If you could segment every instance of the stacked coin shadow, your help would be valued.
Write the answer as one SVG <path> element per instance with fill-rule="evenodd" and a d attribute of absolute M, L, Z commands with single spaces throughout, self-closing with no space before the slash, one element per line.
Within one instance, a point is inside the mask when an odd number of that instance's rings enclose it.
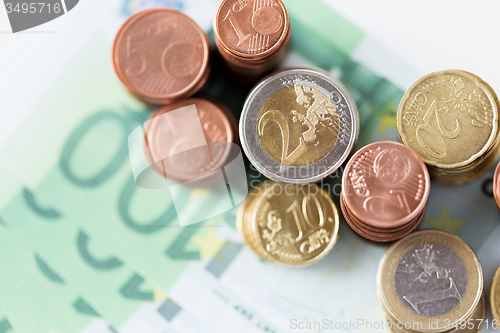
<path fill-rule="evenodd" d="M 296 185 L 265 181 L 251 189 L 246 199 L 239 207 L 236 219 L 236 226 L 247 246 L 263 260 L 267 261 L 296 266 L 301 266 L 314 263 L 325 257 L 332 249 L 338 237 L 339 223 L 339 217 L 337 209 L 329 195 L 315 184 L 303 185 Z"/>
<path fill-rule="evenodd" d="M 491 168 L 497 160 L 500 149 L 499 112 L 500 103 L 496 94 L 488 84 L 476 75 L 460 70 L 446 70 L 429 74 L 416 81 L 406 92 L 398 108 L 397 119 L 398 134 L 403 143 L 417 152 L 427 165 L 432 179 L 442 183 L 455 184 L 463 184 L 476 180 Z"/>
<path fill-rule="evenodd" d="M 483 275 L 480 263 L 476 255 L 470 247 L 460 238 L 447 232 L 434 230 L 424 230 L 415 232 L 392 245 L 381 259 L 377 274 L 377 292 L 386 314 L 389 326 L 393 332 L 423 332 L 427 333 L 450 332 L 467 332 L 474 333 L 480 331 L 486 315 L 486 302 L 483 292 Z"/>
<path fill-rule="evenodd" d="M 340 200 L 340 205 L 345 219 L 354 231 L 363 237 L 374 241 L 387 242 L 399 239 L 407 235 L 416 229 L 424 214 L 430 189 L 430 180 L 426 166 L 417 154 L 406 146 L 395 142 L 386 141 L 372 143 L 362 148 L 355 153 L 347 164 L 342 177 L 342 190 Z"/>

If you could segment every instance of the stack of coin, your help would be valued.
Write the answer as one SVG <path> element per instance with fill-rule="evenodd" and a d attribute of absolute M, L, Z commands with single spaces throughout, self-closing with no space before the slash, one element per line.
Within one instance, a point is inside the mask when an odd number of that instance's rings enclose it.
<path fill-rule="evenodd" d="M 463 240 L 456 236 L 446 232 L 435 230 L 425 230 L 416 232 L 404 238 L 389 248 L 380 261 L 377 276 L 377 289 L 379 298 L 386 313 L 389 324 L 394 332 L 434 333 L 443 332 L 458 332 L 465 328 L 462 332 L 479 332 L 486 314 L 486 304 L 483 293 L 483 272 L 479 261 L 475 253 Z"/>
<path fill-rule="evenodd" d="M 225 165 L 226 160 L 230 157 L 232 145 L 215 145 L 210 143 L 219 142 L 238 143 L 237 128 L 237 121 L 231 112 L 223 104 L 199 98 L 191 98 L 162 107 L 156 110 L 145 124 L 144 128 L 146 140 L 145 154 L 148 162 L 155 170 L 166 178 L 179 182 L 183 182 L 211 175 L 216 170 Z M 185 113 L 177 114 L 166 121 L 159 117 L 169 112 L 192 105 L 196 106 L 197 120 L 186 119 Z M 195 140 L 199 137 L 194 132 L 199 129 L 203 131 L 204 141 L 207 145 L 199 147 L 199 143 L 191 144 L 189 140 Z M 193 132 L 193 135 L 185 135 L 186 132 Z M 194 149 L 185 149 L 194 145 Z M 187 130 L 186 126 L 193 127 Z"/>
<path fill-rule="evenodd" d="M 115 39 L 113 49 L 113 64 L 118 77 L 132 94 L 144 102 L 152 104 L 168 104 L 189 97 L 199 90 L 205 83 L 210 72 L 209 57 L 209 43 L 206 35 L 193 20 L 183 14 L 173 10 L 157 8 L 142 11 L 130 17 L 122 26 Z"/>
<path fill-rule="evenodd" d="M 500 329 L 500 267 L 496 273 L 492 281 L 490 292 L 490 305 L 492 316 L 494 321 L 491 326 L 494 328 Z"/>
<path fill-rule="evenodd" d="M 349 161 L 344 171 L 342 179 L 341 208 L 345 219 L 355 232 L 368 239 L 376 241 L 392 241 L 402 238 L 414 230 L 422 219 L 425 210 L 430 188 L 430 180 L 426 166 L 416 153 L 400 143 L 387 141 L 372 143 L 360 149 Z"/>
<path fill-rule="evenodd" d="M 493 194 L 498 207 L 499 207 L 500 210 L 500 163 L 499 163 L 496 168 L 493 179 Z"/>
<path fill-rule="evenodd" d="M 475 180 L 491 168 L 497 159 L 500 148 L 499 113 L 500 104 L 496 95 L 490 86 L 474 74 L 459 70 L 447 70 L 426 75 L 413 84 L 406 92 L 399 106 L 397 117 L 398 132 L 401 140 L 404 144 L 415 150 L 428 166 L 431 177 L 440 182 L 454 184 L 461 184 Z"/>
<path fill-rule="evenodd" d="M 319 72 L 306 69 L 294 69 L 280 72 L 264 80 L 253 89 L 246 100 L 240 120 L 240 138 L 242 146 L 251 163 L 265 176 L 276 181 L 299 184 L 316 182 L 333 173 L 347 158 L 356 144 L 359 132 L 359 118 L 356 106 L 350 95 L 341 83 Z"/>
<path fill-rule="evenodd" d="M 272 69 L 277 66 L 290 35 L 290 21 L 285 6 L 281 0 L 222 0 L 216 12 L 213 24 L 216 44 L 219 51 L 228 66 L 236 73 L 247 76 L 258 76 Z"/>
<path fill-rule="evenodd" d="M 258 255 L 264 260 L 297 266 L 311 264 L 318 261 L 327 255 L 333 247 L 338 237 L 339 221 L 337 209 L 329 195 L 319 187 L 313 184 L 309 185 L 294 185 L 265 181 L 252 189 L 246 199 L 240 206 L 237 213 L 236 224 L 237 228 L 242 235 L 246 244 Z"/>

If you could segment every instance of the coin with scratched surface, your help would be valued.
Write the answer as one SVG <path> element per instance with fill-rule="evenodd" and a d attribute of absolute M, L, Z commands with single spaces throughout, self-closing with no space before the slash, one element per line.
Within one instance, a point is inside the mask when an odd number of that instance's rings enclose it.
<path fill-rule="evenodd" d="M 297 185 L 269 182 L 265 190 L 256 202 L 252 212 L 252 232 L 259 246 L 274 260 L 281 263 L 292 265 L 302 265 L 314 263 L 323 258 L 333 248 L 338 236 L 339 222 L 338 211 L 330 196 L 319 187 L 313 184 L 309 185 Z"/>
<path fill-rule="evenodd" d="M 113 61 L 115 70 L 119 78 L 135 96 L 147 102 L 155 104 L 167 104 L 180 99 L 188 97 L 198 90 L 206 80 L 209 70 L 209 48 L 208 39 L 204 33 L 193 20 L 183 14 L 173 10 L 157 8 L 139 12 L 128 19 L 120 29 L 115 39 L 113 49 Z"/>
<path fill-rule="evenodd" d="M 413 149 L 427 164 L 441 168 L 457 168 L 466 166 L 484 154 L 494 144 L 498 130 L 498 110 L 494 95 L 482 81 L 475 76 L 463 71 L 455 70 L 445 70 L 424 76 L 412 85 L 406 92 L 398 108 L 397 121 L 399 135 L 403 143 Z"/>
<path fill-rule="evenodd" d="M 456 236 L 446 232 L 435 230 L 426 230 L 413 233 L 391 246 L 381 260 L 377 275 L 377 285 L 379 297 L 386 312 L 395 322 L 406 323 L 421 323 L 421 327 L 417 332 L 443 332 L 449 330 L 448 325 L 470 319 L 477 311 L 483 292 L 483 278 L 482 269 L 477 257 L 471 248 L 462 240 Z"/>
<path fill-rule="evenodd" d="M 499 268 L 496 273 L 492 281 L 492 284 L 490 290 L 490 302 L 491 312 L 494 320 L 500 325 L 500 268 Z"/>
<path fill-rule="evenodd" d="M 332 173 L 344 162 L 356 143 L 359 132 L 359 120 L 356 105 L 347 91 L 341 83 L 319 72 L 303 69 L 296 69 L 280 72 L 263 81 L 253 89 L 246 101 L 240 121 L 240 137 L 243 148 L 252 164 L 267 177 L 276 181 L 299 184 L 316 182 Z"/>

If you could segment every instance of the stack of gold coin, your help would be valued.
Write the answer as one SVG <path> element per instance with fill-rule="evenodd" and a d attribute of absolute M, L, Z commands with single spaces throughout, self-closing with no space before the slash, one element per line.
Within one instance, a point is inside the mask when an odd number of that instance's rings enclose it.
<path fill-rule="evenodd" d="M 495 328 L 500 329 L 500 267 L 496 273 L 492 281 L 490 292 L 490 303 L 491 311 L 493 319 L 492 327 Z"/>
<path fill-rule="evenodd" d="M 246 199 L 239 207 L 236 219 L 236 225 L 246 244 L 263 260 L 296 266 L 311 264 L 318 261 L 327 255 L 333 247 L 337 240 L 339 227 L 339 219 L 337 209 L 329 195 L 319 187 L 313 184 L 309 185 L 294 185 L 265 181 L 252 189 Z"/>
<path fill-rule="evenodd" d="M 342 179 L 342 189 L 340 205 L 345 219 L 355 232 L 368 239 L 376 241 L 392 241 L 402 238 L 414 230 L 422 219 L 425 210 L 430 188 L 429 174 L 424 163 L 416 153 L 400 143 L 386 141 L 372 143 L 360 149 L 349 161 L 344 171 Z"/>
<path fill-rule="evenodd" d="M 486 304 L 483 292 L 483 275 L 480 263 L 475 253 L 463 240 L 456 236 L 446 232 L 435 230 L 425 230 L 413 233 L 399 241 L 389 248 L 380 261 L 377 276 L 377 289 L 379 298 L 386 313 L 389 325 L 393 332 L 420 332 L 424 333 L 453 332 L 480 332 L 486 313 Z"/>
<path fill-rule="evenodd" d="M 236 73 L 246 76 L 258 76 L 272 69 L 278 65 L 290 35 L 290 21 L 285 6 L 281 0 L 222 0 L 216 12 L 213 24 L 216 44 L 219 51 L 228 66 Z"/>
<path fill-rule="evenodd" d="M 397 121 L 398 131 L 401 141 L 415 151 L 424 161 L 428 166 L 431 177 L 437 181 L 452 184 L 461 184 L 475 180 L 491 168 L 497 159 L 500 145 L 499 126 L 499 112 L 500 104 L 498 98 L 492 88 L 480 78 L 473 74 L 459 70 L 447 70 L 429 74 L 416 81 L 406 92 L 398 108 Z"/>

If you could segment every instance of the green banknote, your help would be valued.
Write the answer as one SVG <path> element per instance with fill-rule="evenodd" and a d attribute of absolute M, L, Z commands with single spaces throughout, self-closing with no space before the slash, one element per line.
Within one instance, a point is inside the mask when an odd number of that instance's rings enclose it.
<path fill-rule="evenodd" d="M 4 273 L 0 271 L 0 296 L 2 300 L 2 311 L 4 311 L 4 317 L 0 323 L 0 332 L 7 333 L 22 332 L 47 333 L 50 331 L 49 327 L 38 315 L 31 303 L 21 297 L 16 291 L 15 287 L 4 277 Z"/>
<path fill-rule="evenodd" d="M 110 252 L 95 242 L 83 231 L 79 229 L 66 218 L 53 209 L 42 207 L 28 190 L 24 189 L 21 195 L 16 197 L 2 212 L 2 218 L 4 225 L 45 262 L 49 262 L 52 269 L 70 286 L 74 288 L 87 300 L 97 313 L 107 319 L 113 326 L 118 327 L 139 307 L 143 300 L 150 300 L 153 296 L 153 290 L 146 285 L 142 277 L 127 267 Z"/>
<path fill-rule="evenodd" d="M 93 320 L 96 314 L 81 297 L 70 289 L 56 272 L 52 270 L 46 262 L 23 246 L 21 242 L 8 231 L 4 226 L 0 226 L 0 274 L 10 287 L 4 292 L 13 294 L 5 297 L 16 298 L 18 294 L 22 300 L 31 305 L 48 326 L 58 332 L 79 332 Z M 32 330 L 18 330 L 22 332 L 36 332 L 41 330 L 47 332 L 36 320 L 29 324 L 33 326 Z M 29 306 L 24 311 L 15 313 L 29 313 Z M 11 302 L 19 304 L 19 299 Z"/>

